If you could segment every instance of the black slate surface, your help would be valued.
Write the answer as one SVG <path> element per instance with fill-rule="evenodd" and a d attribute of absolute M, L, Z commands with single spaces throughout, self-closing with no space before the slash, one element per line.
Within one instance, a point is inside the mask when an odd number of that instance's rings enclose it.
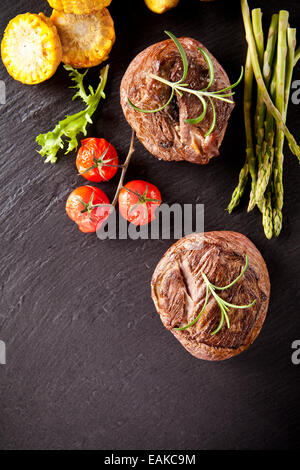
<path fill-rule="evenodd" d="M 64 213 L 65 199 L 75 187 L 86 183 L 76 174 L 74 155 L 64 157 L 54 166 L 46 165 L 36 152 L 35 138 L 38 133 L 49 130 L 66 114 L 81 109 L 81 103 L 71 102 L 72 93 L 66 73 L 61 66 L 53 79 L 39 86 L 28 87 L 12 80 L 1 65 L 0 79 L 5 81 L 7 89 L 7 104 L 1 107 L 1 203 L 0 338 L 7 344 L 7 366 L 0 365 L 0 448 L 5 449 L 201 449 L 290 448 L 299 446 L 299 401 L 300 367 L 291 363 L 291 343 L 300 337 L 299 296 L 299 183 L 300 172 L 299 165 L 286 146 L 284 228 L 279 240 L 266 241 L 263 233 L 259 213 L 246 214 L 246 198 L 240 209 L 230 216 L 225 210 L 244 159 L 244 136 L 242 117 L 242 86 L 237 91 L 235 108 L 221 150 L 221 156 L 204 167 L 183 163 L 166 163 L 155 160 L 139 143 L 126 180 L 137 178 L 149 180 L 160 188 L 165 202 L 205 203 L 205 230 L 227 229 L 239 231 L 250 237 L 261 251 L 270 271 L 272 294 L 268 316 L 260 336 L 250 349 L 234 359 L 220 363 L 210 363 L 198 360 L 189 355 L 163 327 L 151 301 L 149 288 L 151 276 L 157 262 L 172 242 L 168 241 L 99 241 L 95 235 L 82 235 Z M 190 35 L 202 41 L 219 60 L 233 81 L 238 76 L 246 48 L 239 3 L 218 1 L 210 3 L 182 0 L 178 8 L 162 16 L 151 13 L 141 0 L 131 1 L 126 11 L 123 2 L 113 0 L 110 10 L 115 21 L 117 40 L 109 60 L 111 65 L 106 101 L 101 104 L 89 135 L 103 136 L 114 144 L 122 159 L 126 155 L 131 131 L 124 119 L 119 104 L 119 87 L 121 78 L 131 59 L 146 46 L 164 38 L 163 29 L 169 29 L 177 35 Z M 1 6 L 0 32 L 13 16 L 23 12 L 51 12 L 46 1 L 4 1 Z M 290 9 L 292 26 L 300 26 L 300 12 L 298 0 L 251 2 L 251 7 L 262 6 L 266 19 L 281 7 Z M 290 103 L 288 122 L 300 141 L 299 107 Z M 117 179 L 102 188 L 112 197 Z M 90 80 L 96 84 L 98 68 L 90 72 Z M 295 69 L 294 80 L 300 79 L 300 65 Z"/>

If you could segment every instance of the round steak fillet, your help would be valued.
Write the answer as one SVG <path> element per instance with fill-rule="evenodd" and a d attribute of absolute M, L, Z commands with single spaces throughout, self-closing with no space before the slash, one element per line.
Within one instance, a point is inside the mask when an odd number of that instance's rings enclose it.
<path fill-rule="evenodd" d="M 204 120 L 196 125 L 188 124 L 184 120 L 198 117 L 203 111 L 201 102 L 196 96 L 184 92 L 182 97 L 175 95 L 172 101 L 164 110 L 150 114 L 146 114 L 135 110 L 128 103 L 127 97 L 136 107 L 149 110 L 161 107 L 168 101 L 171 91 L 170 87 L 150 77 L 150 73 L 154 74 L 173 82 L 180 80 L 183 74 L 183 67 L 182 60 L 176 46 L 172 40 L 165 40 L 149 47 L 138 54 L 130 64 L 122 79 L 121 88 L 121 103 L 126 119 L 148 151 L 158 158 L 169 161 L 174 160 L 178 161 L 185 160 L 200 164 L 207 164 L 211 158 L 219 154 L 219 148 L 224 136 L 227 127 L 227 123 L 234 105 L 213 98 L 216 111 L 216 123 L 214 131 L 209 136 L 204 137 L 211 125 L 213 118 L 212 108 L 206 97 L 208 108 Z M 208 52 L 214 65 L 215 79 L 209 91 L 215 91 L 231 86 L 227 74 L 219 63 L 200 42 L 194 39 L 184 37 L 179 39 L 186 53 L 188 61 L 188 74 L 185 82 L 194 90 L 204 89 L 208 85 L 209 79 L 208 66 L 202 54 L 198 49 L 200 47 Z"/>
<path fill-rule="evenodd" d="M 208 360 L 223 360 L 239 354 L 250 346 L 259 334 L 266 316 L 270 293 L 270 283 L 267 267 L 260 253 L 251 241 L 241 233 L 226 231 L 217 231 L 189 235 L 181 239 L 171 246 L 156 267 L 152 280 L 152 297 L 163 324 L 191 354 L 198 358 Z M 206 285 L 200 272 L 204 272 L 211 283 L 219 287 L 228 285 L 239 275 L 245 263 L 246 254 L 248 258 L 248 266 L 244 274 L 235 285 L 223 291 L 217 291 L 218 295 L 229 303 L 237 305 L 248 305 L 256 298 L 256 302 L 252 307 L 245 309 L 230 309 L 228 313 L 230 324 L 229 330 L 225 322 L 218 334 L 212 335 L 219 323 L 221 311 L 214 297 L 210 294 L 207 306 L 199 320 L 191 327 L 182 331 L 177 331 L 173 328 L 184 326 L 192 322 L 201 310 L 204 304 L 206 293 Z"/>

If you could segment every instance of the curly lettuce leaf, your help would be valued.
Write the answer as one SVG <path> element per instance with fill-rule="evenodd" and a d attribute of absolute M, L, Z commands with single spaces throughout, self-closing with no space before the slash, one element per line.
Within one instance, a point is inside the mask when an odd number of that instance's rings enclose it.
<path fill-rule="evenodd" d="M 83 81 L 87 71 L 82 74 L 70 66 L 63 67 L 68 71 L 71 78 L 76 84 L 73 88 L 77 90 L 76 94 L 74 95 L 73 100 L 80 97 L 86 105 L 85 109 L 73 115 L 68 116 L 57 124 L 53 131 L 44 134 L 40 134 L 35 141 L 42 147 L 38 152 L 45 158 L 45 162 L 55 163 L 57 160 L 57 154 L 60 149 L 64 149 L 66 154 L 78 148 L 78 134 L 87 135 L 87 125 L 92 123 L 92 116 L 97 108 L 101 98 L 105 98 L 104 90 L 106 85 L 109 67 L 108 65 L 100 71 L 100 82 L 96 91 L 90 86 L 88 87 L 89 93 L 86 92 Z M 69 146 L 65 149 L 66 144 Z"/>

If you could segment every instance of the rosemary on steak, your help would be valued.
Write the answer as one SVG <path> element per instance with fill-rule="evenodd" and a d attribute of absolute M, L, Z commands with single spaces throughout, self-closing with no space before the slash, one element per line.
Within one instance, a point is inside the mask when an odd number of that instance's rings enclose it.
<path fill-rule="evenodd" d="M 191 89 L 189 84 L 185 82 L 188 72 L 188 60 L 184 49 L 180 42 L 171 32 L 165 31 L 165 33 L 169 36 L 176 46 L 182 59 L 183 67 L 183 74 L 181 79 L 175 82 L 172 82 L 149 72 L 149 77 L 158 81 L 170 87 L 171 91 L 170 97 L 164 105 L 158 108 L 152 110 L 142 109 L 134 105 L 131 100 L 127 98 L 129 105 L 137 111 L 145 113 L 155 113 L 161 111 L 169 105 L 176 92 L 181 98 L 185 92 L 196 96 L 200 101 L 202 105 L 202 112 L 198 117 L 184 120 L 190 124 L 197 124 L 205 118 L 207 111 L 208 104 L 206 100 L 207 99 L 211 106 L 213 114 L 213 118 L 209 129 L 205 135 L 205 138 L 212 133 L 215 127 L 216 121 L 216 113 L 213 99 L 217 99 L 228 103 L 232 103 L 234 102 L 230 99 L 233 95 L 232 89 L 238 85 L 242 79 L 243 73 L 243 68 L 242 66 L 241 74 L 236 83 L 220 90 L 210 91 L 209 90 L 213 83 L 215 74 L 214 70 L 214 66 L 209 54 L 203 49 L 199 47 L 198 49 L 203 56 L 208 67 L 209 77 L 208 85 L 204 88 L 200 90 Z"/>
<path fill-rule="evenodd" d="M 220 309 L 220 320 L 218 326 L 210 335 L 215 335 L 220 331 L 224 324 L 225 321 L 228 329 L 230 328 L 230 323 L 228 313 L 230 309 L 244 309 L 252 307 L 256 302 L 257 298 L 251 303 L 247 305 L 243 305 L 239 306 L 230 303 L 221 298 L 216 292 L 216 290 L 221 291 L 227 290 L 237 283 L 244 274 L 247 268 L 248 264 L 248 257 L 246 254 L 245 260 L 245 264 L 243 268 L 237 278 L 227 285 L 223 287 L 216 286 L 209 281 L 205 273 L 201 273 L 203 278 L 206 285 L 206 295 L 205 299 L 204 304 L 200 312 L 193 321 L 186 325 L 182 327 L 174 328 L 174 330 L 181 331 L 185 330 L 197 323 L 204 311 L 207 305 L 210 293 L 214 297 Z"/>

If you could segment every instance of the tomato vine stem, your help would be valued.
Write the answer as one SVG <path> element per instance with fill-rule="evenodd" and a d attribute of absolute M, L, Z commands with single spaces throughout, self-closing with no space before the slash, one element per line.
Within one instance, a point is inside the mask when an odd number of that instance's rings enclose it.
<path fill-rule="evenodd" d="M 134 130 L 133 129 L 132 133 L 130 145 L 128 153 L 125 161 L 123 165 L 122 166 L 122 171 L 118 186 L 112 203 L 111 205 L 114 209 L 115 208 L 117 203 L 119 194 L 123 186 L 124 181 L 127 170 L 133 154 L 135 150 L 135 137 L 136 135 Z"/>

